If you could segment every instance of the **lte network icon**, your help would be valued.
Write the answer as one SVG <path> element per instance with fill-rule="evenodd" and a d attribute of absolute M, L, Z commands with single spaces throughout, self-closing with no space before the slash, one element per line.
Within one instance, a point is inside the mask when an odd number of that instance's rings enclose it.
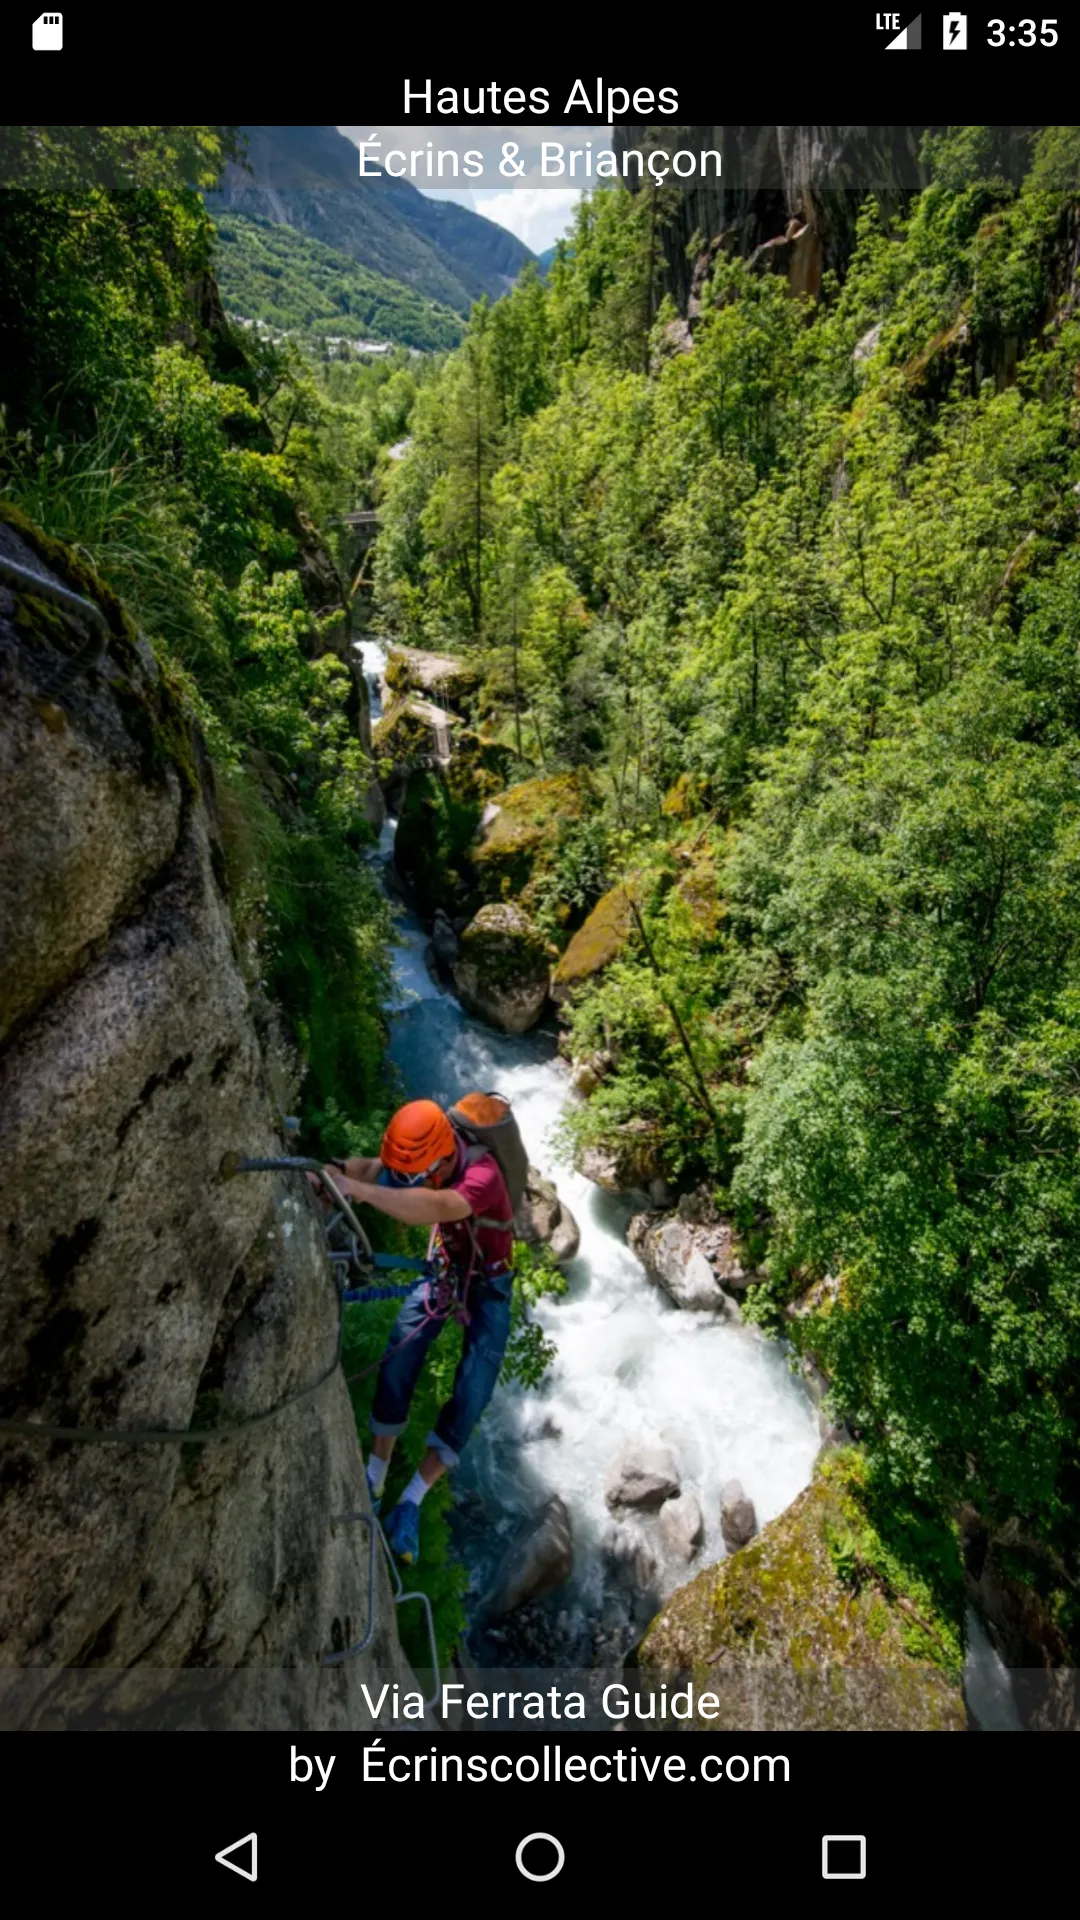
<path fill-rule="evenodd" d="M 32 33 L 32 50 L 63 50 L 63 15 L 59 13 L 44 13 L 33 22 Z"/>
<path fill-rule="evenodd" d="M 967 15 L 959 12 L 951 12 L 943 16 L 943 45 L 945 50 L 967 50 Z"/>

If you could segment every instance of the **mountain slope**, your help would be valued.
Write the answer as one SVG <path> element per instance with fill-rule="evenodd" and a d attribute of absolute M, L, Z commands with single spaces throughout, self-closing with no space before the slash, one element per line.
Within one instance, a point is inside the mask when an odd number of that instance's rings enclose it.
<path fill-rule="evenodd" d="M 483 295 L 499 297 L 533 254 L 508 231 L 463 207 L 425 198 L 410 182 L 386 178 L 360 179 L 357 148 L 333 127 L 248 126 L 241 129 L 247 141 L 247 167 L 231 164 L 226 168 L 219 191 L 206 196 L 212 212 L 230 209 L 294 228 L 432 299 L 461 311 Z"/>
<path fill-rule="evenodd" d="M 461 339 L 462 325 L 458 312 L 399 282 L 357 264 L 353 259 L 289 227 L 234 211 L 216 215 L 219 244 L 215 268 L 225 310 L 246 320 L 259 321 L 278 331 L 317 337 L 388 340 L 426 351 L 451 349 Z"/>

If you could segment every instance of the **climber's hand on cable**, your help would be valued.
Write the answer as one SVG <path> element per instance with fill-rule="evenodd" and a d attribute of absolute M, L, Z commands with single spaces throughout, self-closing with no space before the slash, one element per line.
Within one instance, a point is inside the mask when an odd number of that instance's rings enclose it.
<path fill-rule="evenodd" d="M 325 1174 L 339 1193 L 345 1198 L 355 1200 L 362 1196 L 359 1184 L 344 1171 L 340 1165 L 333 1163 L 327 1163 L 323 1170 Z M 329 1194 L 324 1187 L 323 1191 L 328 1203 L 332 1204 Z"/>
<path fill-rule="evenodd" d="M 318 1174 L 308 1171 L 305 1176 L 324 1210 L 328 1210 L 332 1204 L 331 1197 Z M 334 1177 L 334 1169 L 328 1167 L 327 1171 Z"/>

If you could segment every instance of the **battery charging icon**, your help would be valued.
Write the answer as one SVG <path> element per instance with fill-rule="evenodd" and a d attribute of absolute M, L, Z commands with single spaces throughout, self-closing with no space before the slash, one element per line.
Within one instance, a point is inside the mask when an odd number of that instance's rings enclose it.
<path fill-rule="evenodd" d="M 959 12 L 950 12 L 943 16 L 943 46 L 945 50 L 967 50 L 967 14 Z"/>

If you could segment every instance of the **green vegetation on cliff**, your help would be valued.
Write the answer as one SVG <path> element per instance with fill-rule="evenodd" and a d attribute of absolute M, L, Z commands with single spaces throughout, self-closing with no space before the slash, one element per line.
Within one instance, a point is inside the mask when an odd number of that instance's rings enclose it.
<path fill-rule="evenodd" d="M 285 1014 L 284 1054 L 297 1049 L 304 1067 L 303 1110 L 314 1141 L 345 1145 L 344 1115 L 370 1135 L 386 1104 L 382 1015 L 390 933 L 384 903 L 355 854 L 370 838 L 364 806 L 373 771 L 357 727 L 357 693 L 346 657 L 343 588 L 316 522 L 356 490 L 352 459 L 378 446 L 375 410 L 322 393 L 298 356 L 237 335 L 226 325 L 211 275 L 216 234 L 194 187 L 214 178 L 228 147 L 229 129 L 144 130 L 84 129 L 77 171 L 116 185 L 54 191 L 73 166 L 71 142 L 8 128 L 3 135 L 9 166 L 22 139 L 26 170 L 41 192 L 0 195 L 0 241 L 6 265 L 0 289 L 0 493 L 95 570 L 129 608 L 200 718 L 214 760 L 234 915 L 248 979 L 273 997 Z M 395 368 L 355 369 L 370 396 L 410 377 Z M 402 416 L 391 407 L 386 436 L 400 431 Z"/>
<path fill-rule="evenodd" d="M 856 1452 L 844 1451 L 825 1455 L 810 1486 L 750 1544 L 703 1571 L 667 1601 L 638 1650 L 638 1665 L 670 1675 L 692 1672 L 700 1690 L 718 1694 L 721 1713 L 711 1724 L 733 1729 L 758 1726 L 836 1730 L 966 1730 L 966 1716 L 959 1683 L 963 1661 L 963 1589 L 955 1539 L 931 1518 L 876 1499 L 864 1459 Z"/>

